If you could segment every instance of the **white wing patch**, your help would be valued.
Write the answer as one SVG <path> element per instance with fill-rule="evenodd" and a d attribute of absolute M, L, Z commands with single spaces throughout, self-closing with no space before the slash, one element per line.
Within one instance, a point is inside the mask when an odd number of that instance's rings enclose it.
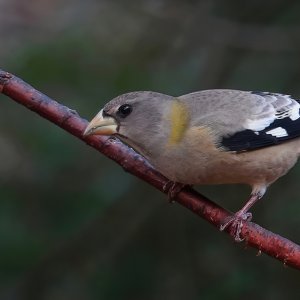
<path fill-rule="evenodd" d="M 290 120 L 294 121 L 300 118 L 299 109 L 300 111 L 300 104 L 296 100 L 292 99 L 289 95 L 285 95 L 274 93 L 267 93 L 263 92 L 258 94 L 265 99 L 265 109 L 266 107 L 268 112 L 264 111 L 260 114 L 256 115 L 253 119 L 246 120 L 244 124 L 244 128 L 249 129 L 255 131 L 261 131 L 265 129 L 273 123 L 277 119 L 291 118 Z M 273 134 L 268 132 L 266 133 Z M 274 135 L 278 137 L 280 136 Z"/>
<path fill-rule="evenodd" d="M 281 100 L 285 100 L 286 103 L 284 103 L 282 107 L 276 107 L 275 105 L 276 111 L 276 118 L 278 119 L 282 119 L 288 117 L 292 120 L 297 120 L 300 116 L 299 112 L 300 106 L 300 104 L 289 96 L 290 95 L 280 95 L 276 98 L 278 98 L 278 102 L 285 102 L 283 101 Z"/>
<path fill-rule="evenodd" d="M 295 105 L 290 112 L 291 112 L 290 116 L 289 116 L 291 120 L 295 121 L 296 120 L 300 117 L 299 111 L 300 107 L 300 105 L 298 102 L 296 107 L 296 105 Z"/>
<path fill-rule="evenodd" d="M 244 128 L 249 129 L 255 131 L 260 131 L 264 129 L 270 125 L 275 119 L 275 115 L 273 113 L 271 116 L 266 118 L 250 119 L 246 120 L 246 121 L 244 124 Z"/>
<path fill-rule="evenodd" d="M 278 138 L 283 137 L 289 136 L 288 135 L 287 131 L 283 128 L 282 127 L 278 127 L 276 128 L 275 128 L 266 132 L 266 134 L 269 134 L 273 136 Z"/>

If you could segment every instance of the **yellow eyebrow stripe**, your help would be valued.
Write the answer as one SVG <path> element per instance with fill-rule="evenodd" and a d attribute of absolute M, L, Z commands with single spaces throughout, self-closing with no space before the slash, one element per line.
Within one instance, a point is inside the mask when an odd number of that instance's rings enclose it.
<path fill-rule="evenodd" d="M 187 109 L 185 105 L 177 99 L 175 99 L 172 103 L 169 117 L 170 121 L 170 133 L 168 143 L 170 145 L 175 145 L 179 143 L 182 139 L 187 128 L 189 121 L 189 117 Z"/>

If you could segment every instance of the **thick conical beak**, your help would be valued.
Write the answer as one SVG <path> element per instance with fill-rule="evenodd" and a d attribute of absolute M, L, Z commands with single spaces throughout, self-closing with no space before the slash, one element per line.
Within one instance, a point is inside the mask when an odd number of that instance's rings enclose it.
<path fill-rule="evenodd" d="M 111 135 L 117 132 L 117 129 L 118 125 L 115 120 L 114 118 L 107 116 L 103 117 L 103 110 L 101 110 L 92 120 L 88 125 L 85 130 L 83 134 L 84 136 L 95 135 Z"/>

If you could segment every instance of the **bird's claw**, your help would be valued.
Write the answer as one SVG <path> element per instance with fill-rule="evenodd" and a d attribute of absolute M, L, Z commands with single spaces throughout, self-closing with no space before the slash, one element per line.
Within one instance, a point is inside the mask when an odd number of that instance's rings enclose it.
<path fill-rule="evenodd" d="M 183 184 L 177 182 L 169 181 L 164 184 L 163 189 L 164 192 L 167 193 L 169 202 L 172 203 L 174 202 L 174 200 L 181 191 L 181 190 L 187 185 Z"/>
<path fill-rule="evenodd" d="M 243 226 L 243 222 L 246 221 L 251 221 L 252 217 L 252 214 L 249 212 L 237 212 L 237 213 L 227 218 L 226 218 L 224 223 L 220 225 L 220 231 L 223 231 L 230 226 L 232 230 L 232 233 L 236 242 L 240 242 L 244 241 L 244 238 L 241 238 L 241 231 Z"/>

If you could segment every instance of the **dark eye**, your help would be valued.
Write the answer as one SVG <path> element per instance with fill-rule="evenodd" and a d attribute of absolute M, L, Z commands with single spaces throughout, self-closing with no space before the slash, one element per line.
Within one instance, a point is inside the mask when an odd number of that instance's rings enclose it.
<path fill-rule="evenodd" d="M 128 116 L 132 111 L 132 106 L 128 104 L 124 104 L 119 107 L 117 112 L 118 116 L 121 116 L 119 117 L 124 118 Z"/>

